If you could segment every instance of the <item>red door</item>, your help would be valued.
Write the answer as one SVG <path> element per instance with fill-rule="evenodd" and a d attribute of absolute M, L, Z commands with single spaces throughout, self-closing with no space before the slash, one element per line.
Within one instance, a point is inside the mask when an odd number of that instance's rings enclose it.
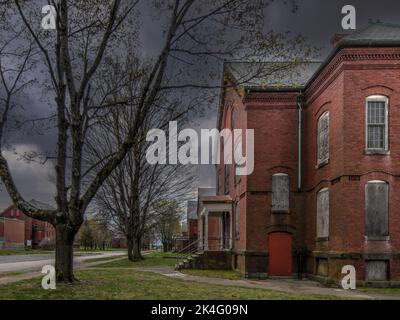
<path fill-rule="evenodd" d="M 269 275 L 276 276 L 292 276 L 292 236 L 287 233 L 271 233 L 268 240 L 269 246 Z"/>

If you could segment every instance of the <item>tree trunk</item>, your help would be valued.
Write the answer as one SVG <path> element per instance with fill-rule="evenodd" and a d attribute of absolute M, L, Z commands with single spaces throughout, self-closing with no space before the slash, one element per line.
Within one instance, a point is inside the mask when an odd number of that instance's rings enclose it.
<path fill-rule="evenodd" d="M 169 251 L 168 248 L 168 242 L 165 242 L 164 240 L 163 245 L 163 252 L 168 252 Z"/>
<path fill-rule="evenodd" d="M 55 264 L 57 282 L 71 282 L 76 281 L 73 271 L 73 243 L 75 234 L 72 230 L 68 229 L 64 226 L 56 226 L 56 241 Z"/>
<path fill-rule="evenodd" d="M 141 239 L 136 237 L 133 240 L 133 261 L 139 261 L 143 259 L 142 255 L 141 254 Z"/>
<path fill-rule="evenodd" d="M 133 240 L 131 238 L 127 238 L 128 255 L 129 262 L 130 261 L 134 261 L 133 252 Z"/>

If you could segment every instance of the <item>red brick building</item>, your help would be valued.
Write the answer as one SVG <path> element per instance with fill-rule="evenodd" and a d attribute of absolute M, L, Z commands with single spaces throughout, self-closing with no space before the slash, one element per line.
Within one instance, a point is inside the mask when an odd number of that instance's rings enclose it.
<path fill-rule="evenodd" d="M 217 165 L 217 196 L 201 198 L 199 213 L 200 235 L 204 251 L 216 250 L 230 257 L 232 267 L 249 277 L 286 276 L 306 275 L 313 278 L 336 282 L 343 277 L 341 270 L 344 265 L 354 265 L 359 282 L 395 285 L 400 282 L 400 26 L 378 23 L 338 39 L 330 56 L 323 63 L 308 63 L 281 75 L 280 79 L 255 79 L 245 85 L 237 84 L 239 79 L 258 64 L 242 63 L 226 63 L 224 70 L 227 88 L 222 93 L 218 122 L 219 129 L 255 129 L 255 170 L 250 176 L 235 176 L 234 165 Z M 218 233 L 218 245 L 211 239 L 207 227 Z M 264 63 L 262 67 L 275 68 L 279 63 Z M 208 223 L 216 219 L 218 226 Z"/>
<path fill-rule="evenodd" d="M 24 227 L 25 225 L 23 221 L 15 219 L 11 219 L 0 217 L 0 249 L 24 249 Z"/>
<path fill-rule="evenodd" d="M 29 247 L 36 248 L 44 239 L 49 241 L 55 239 L 55 232 L 54 228 L 50 223 L 31 218 L 22 213 L 15 205 L 11 205 L 1 213 L 0 212 L 0 217 L 16 220 L 24 222 L 24 238 L 23 243 L 25 247 Z"/>

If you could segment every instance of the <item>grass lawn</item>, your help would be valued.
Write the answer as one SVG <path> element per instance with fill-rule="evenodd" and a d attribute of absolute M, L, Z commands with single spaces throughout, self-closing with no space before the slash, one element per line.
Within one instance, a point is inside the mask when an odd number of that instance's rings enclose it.
<path fill-rule="evenodd" d="M 176 265 L 177 259 L 173 258 L 177 255 L 173 253 L 153 252 L 152 253 L 144 254 L 144 260 L 139 261 L 135 262 L 132 262 L 127 259 L 123 259 L 103 264 L 97 266 L 103 268 L 137 268 L 157 266 L 163 265 L 172 266 Z"/>
<path fill-rule="evenodd" d="M 400 297 L 400 288 L 377 288 L 361 287 L 357 287 L 357 290 L 367 293 L 371 293 L 387 295 L 398 296 Z"/>
<path fill-rule="evenodd" d="M 33 254 L 50 254 L 54 252 L 50 250 L 29 250 L 31 249 L 26 250 L 22 249 L 23 250 L 9 249 L 4 249 L 0 250 L 0 256 L 9 255 L 14 255 Z"/>
<path fill-rule="evenodd" d="M 71 285 L 57 284 L 57 290 L 45 290 L 41 288 L 41 277 L 0 286 L 0 298 L 5 299 L 37 299 L 51 300 L 56 299 L 60 300 L 65 299 L 144 299 L 148 300 L 187 299 L 206 299 L 210 300 L 237 299 L 267 300 L 274 299 L 337 299 L 336 297 L 304 294 L 291 294 L 265 289 L 247 288 L 234 286 L 230 287 L 198 283 L 176 279 L 152 273 L 126 269 L 111 269 L 82 270 L 75 273 L 81 281 Z"/>
<path fill-rule="evenodd" d="M 189 275 L 206 277 L 219 278 L 234 280 L 239 280 L 243 278 L 240 272 L 239 272 L 232 270 L 212 270 L 192 269 L 188 269 L 186 270 L 181 270 L 180 272 L 184 273 Z"/>
<path fill-rule="evenodd" d="M 8 273 L 4 273 L 0 274 L 0 278 L 2 278 L 11 276 L 15 276 L 20 275 L 25 273 L 23 272 L 6 272 Z"/>

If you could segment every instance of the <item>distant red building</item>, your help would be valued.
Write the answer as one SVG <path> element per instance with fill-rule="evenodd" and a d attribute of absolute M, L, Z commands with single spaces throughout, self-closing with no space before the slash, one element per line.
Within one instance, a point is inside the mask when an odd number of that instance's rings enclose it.
<path fill-rule="evenodd" d="M 122 248 L 126 249 L 127 247 L 127 243 L 126 238 L 122 237 L 114 237 L 112 240 L 112 248 Z"/>
<path fill-rule="evenodd" d="M 31 247 L 35 248 L 40 244 L 43 239 L 51 240 L 55 238 L 55 232 L 54 228 L 50 223 L 31 218 L 27 216 L 14 205 L 11 205 L 1 213 L 0 212 L 0 217 L 16 220 L 23 221 L 24 223 L 24 240 L 23 242 L 25 247 Z"/>
<path fill-rule="evenodd" d="M 7 249 L 24 248 L 24 228 L 25 224 L 24 221 L 14 219 L 10 219 L 2 217 L 0 217 L 0 249 Z"/>

